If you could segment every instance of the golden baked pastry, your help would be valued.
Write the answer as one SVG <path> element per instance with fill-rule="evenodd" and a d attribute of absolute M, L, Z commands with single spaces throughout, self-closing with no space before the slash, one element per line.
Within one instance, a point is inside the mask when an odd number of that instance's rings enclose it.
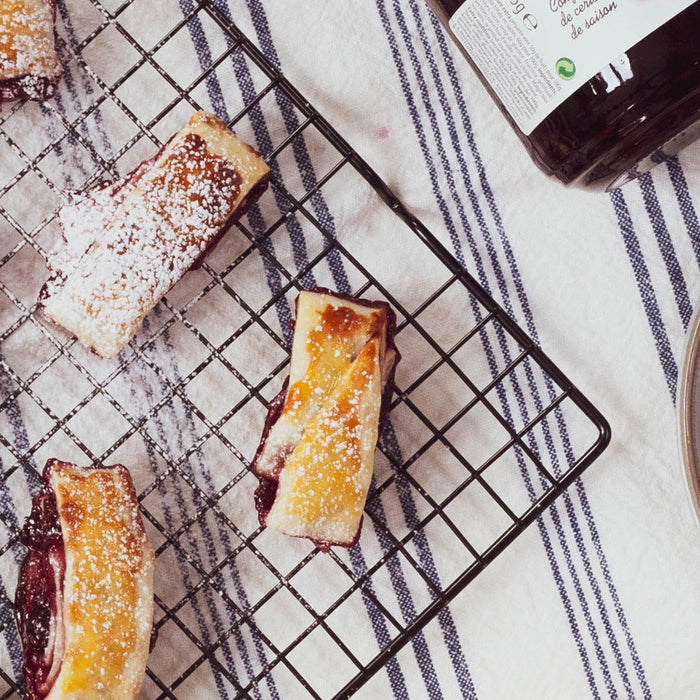
<path fill-rule="evenodd" d="M 153 583 L 154 553 L 144 529 L 133 484 L 126 468 L 122 466 L 79 467 L 59 460 L 50 460 L 44 469 L 42 489 L 33 502 L 32 511 L 25 524 L 21 540 L 30 549 L 21 567 L 16 598 L 16 614 L 25 660 L 25 697 L 29 700 L 56 700 L 66 698 L 74 700 L 127 699 L 137 698 L 143 679 L 150 646 L 153 615 Z"/>
<path fill-rule="evenodd" d="M 261 442 L 252 465 L 261 482 L 256 497 L 262 524 L 289 535 L 308 538 L 325 550 L 331 545 L 351 546 L 358 539 L 364 506 L 371 480 L 383 398 L 390 392 L 395 368 L 399 355 L 394 345 L 395 316 L 385 302 L 370 302 L 318 290 L 299 293 L 288 386 L 272 403 Z"/>
<path fill-rule="evenodd" d="M 114 183 L 103 183 L 82 194 L 71 193 L 58 215 L 66 243 L 49 258 L 48 266 L 53 274 L 39 295 L 46 316 L 71 332 L 99 355 L 108 358 L 116 356 L 138 329 L 144 317 L 181 276 L 201 259 L 229 226 L 265 190 L 269 177 L 269 169 L 257 152 L 243 142 L 216 117 L 199 111 L 190 120 L 186 128 L 174 136 L 155 158 L 142 164 L 124 179 Z"/>
<path fill-rule="evenodd" d="M 54 25 L 56 9 L 54 0 L 1 0 L 0 5 L 0 102 L 24 98 L 43 100 L 53 95 L 62 71 L 55 47 Z"/>

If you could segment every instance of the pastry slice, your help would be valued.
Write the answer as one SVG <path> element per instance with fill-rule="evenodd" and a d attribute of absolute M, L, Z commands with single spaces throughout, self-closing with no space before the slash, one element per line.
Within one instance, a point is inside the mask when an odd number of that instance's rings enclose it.
<path fill-rule="evenodd" d="M 42 488 L 33 501 L 32 510 L 22 531 L 21 541 L 30 549 L 21 567 L 16 597 L 16 616 L 24 654 L 25 697 L 29 700 L 88 699 L 137 698 L 143 679 L 150 645 L 153 615 L 153 582 L 154 554 L 145 532 L 131 478 L 124 466 L 81 467 L 51 459 L 44 468 Z"/>
<path fill-rule="evenodd" d="M 47 316 L 70 332 L 99 355 L 108 358 L 116 356 L 138 329 L 144 317 L 183 274 L 199 262 L 225 231 L 266 188 L 269 178 L 269 169 L 260 156 L 210 113 L 197 112 L 184 129 L 173 137 L 156 157 L 143 163 L 124 179 L 114 183 L 102 183 L 84 193 L 68 193 L 65 205 L 58 211 L 65 244 L 47 260 L 51 276 L 41 293 L 40 301 Z"/>
<path fill-rule="evenodd" d="M 55 45 L 54 24 L 56 11 L 55 0 L 1 0 L 0 5 L 0 102 L 26 98 L 37 100 L 47 99 L 53 95 L 62 72 Z"/>
<path fill-rule="evenodd" d="M 373 473 L 374 452 L 378 435 L 382 403 L 391 391 L 394 371 L 399 355 L 394 345 L 395 316 L 385 302 L 368 302 L 320 290 L 300 292 L 297 302 L 297 312 L 288 385 L 272 403 L 261 442 L 252 465 L 261 482 L 255 496 L 262 524 L 289 535 L 312 539 L 322 550 L 334 545 L 350 546 L 358 540 L 364 506 Z"/>

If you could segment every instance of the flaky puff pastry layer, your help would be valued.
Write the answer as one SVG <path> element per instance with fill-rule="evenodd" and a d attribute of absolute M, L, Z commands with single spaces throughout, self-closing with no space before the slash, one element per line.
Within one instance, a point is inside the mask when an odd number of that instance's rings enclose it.
<path fill-rule="evenodd" d="M 324 291 L 302 291 L 298 299 L 288 387 L 272 406 L 269 423 L 254 462 L 254 469 L 262 480 L 258 494 L 258 505 L 263 523 L 288 535 L 310 538 L 322 549 L 334 544 L 345 546 L 353 544 L 358 537 L 365 503 L 372 476 L 382 402 L 399 356 L 393 344 L 394 315 L 386 303 L 350 299 Z"/>
<path fill-rule="evenodd" d="M 144 317 L 181 276 L 201 259 L 233 221 L 240 217 L 265 188 L 269 178 L 269 169 L 258 153 L 242 141 L 217 118 L 205 112 L 198 112 L 192 116 L 187 126 L 172 138 L 155 158 L 145 162 L 124 179 L 114 183 L 103 183 L 84 193 L 68 193 L 68 200 L 58 213 L 65 243 L 47 262 L 52 275 L 39 297 L 45 314 L 102 357 L 115 357 L 138 329 Z"/>

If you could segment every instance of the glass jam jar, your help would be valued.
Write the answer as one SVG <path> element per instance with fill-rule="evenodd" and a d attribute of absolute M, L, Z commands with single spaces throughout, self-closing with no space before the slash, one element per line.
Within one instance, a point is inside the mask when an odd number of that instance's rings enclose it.
<path fill-rule="evenodd" d="M 427 0 L 457 43 L 542 171 L 564 182 L 612 190 L 667 159 L 700 136 L 700 1 L 684 0 L 508 0 L 440 0 Z M 603 44 L 614 47 L 637 31 L 643 38 L 616 50 L 587 75 L 583 68 L 577 77 L 583 83 L 567 92 L 567 84 L 580 61 L 569 52 L 584 51 L 584 41 L 594 44 L 592 61 Z M 549 56 L 541 56 L 529 41 L 544 29 L 549 35 L 537 39 Z M 649 14 L 658 14 L 650 27 Z M 632 31 L 630 22 L 643 25 Z M 519 66 L 527 66 L 524 77 Z"/>

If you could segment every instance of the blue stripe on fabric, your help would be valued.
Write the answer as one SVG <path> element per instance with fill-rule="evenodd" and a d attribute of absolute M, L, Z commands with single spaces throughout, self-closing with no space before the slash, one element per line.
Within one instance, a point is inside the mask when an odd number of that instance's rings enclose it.
<path fill-rule="evenodd" d="M 438 622 L 441 628 L 450 659 L 463 697 L 467 700 L 476 700 L 477 694 L 464 654 L 458 632 L 452 615 L 448 607 L 444 607 L 438 617 Z M 420 563 L 429 579 L 440 586 L 440 580 L 424 529 L 415 533 L 413 541 L 418 553 Z M 420 520 L 412 497 L 411 488 L 406 479 L 397 478 L 395 484 L 403 508 L 407 526 L 414 531 L 419 524 Z M 381 436 L 383 448 L 391 455 L 401 455 L 401 449 L 392 424 L 388 422 Z M 386 520 L 383 511 L 379 515 Z"/>
<path fill-rule="evenodd" d="M 15 679 L 18 684 L 22 684 L 23 674 L 23 656 L 18 633 L 15 626 L 14 609 L 13 604 L 3 597 L 0 607 L 0 623 L 3 627 L 3 632 L 12 667 L 12 671 Z"/>
<path fill-rule="evenodd" d="M 575 506 L 569 492 L 565 491 L 561 497 L 577 547 L 582 558 L 584 572 L 591 588 L 616 662 L 629 699 L 634 697 L 628 673 L 603 598 L 602 591 L 594 572 L 583 541 L 582 531 L 575 513 Z M 564 526 L 560 519 L 559 511 L 556 507 L 551 509 L 551 515 L 555 527 L 559 532 L 560 545 L 565 551 L 568 567 L 587 620 L 587 626 L 595 644 L 596 657 L 601 664 L 605 664 L 603 672 L 609 693 L 615 694 L 611 676 L 604 670 L 607 666 L 596 630 L 591 628 L 593 619 L 590 613 L 590 609 L 564 535 Z M 556 409 L 554 414 L 562 441 L 567 463 L 572 463 L 574 456 L 565 420 L 560 410 Z M 589 526 L 592 541 L 597 533 L 581 480 L 576 481 L 580 503 L 583 507 L 585 520 Z M 548 419 L 541 424 L 547 450 L 553 464 L 557 464 L 558 456 Z M 530 364 L 526 363 L 525 368 L 529 386 L 533 389 L 536 410 L 539 414 L 544 407 L 535 383 Z M 616 594 L 611 578 L 605 574 L 607 567 L 602 547 L 593 549 L 601 556 L 600 566 L 604 573 L 604 579 Z M 527 421 L 527 410 L 522 392 L 516 387 L 517 398 L 522 418 Z M 623 614 L 618 618 L 623 629 L 627 628 L 626 619 L 620 606 L 614 605 L 616 612 Z M 546 490 L 550 485 L 544 474 L 539 473 L 541 487 Z M 547 382 L 550 401 L 555 399 L 555 393 L 552 382 Z M 632 654 L 636 656 L 636 649 L 633 644 L 629 646 Z M 624 639 L 631 641 L 627 634 Z M 646 683 L 642 677 L 642 687 Z M 508 357 L 506 361 L 511 362 L 512 358 Z"/>
<path fill-rule="evenodd" d="M 446 45 L 445 36 L 436 17 L 432 14 L 432 20 L 442 52 L 445 58 L 452 85 L 459 102 L 468 142 L 474 158 L 480 181 L 503 244 L 509 264 L 514 285 L 524 310 L 529 332 L 533 338 L 537 340 L 537 332 L 534 323 L 534 316 L 531 312 L 522 281 L 510 243 L 505 233 L 500 214 L 498 210 L 474 136 L 453 63 Z M 633 665 L 645 697 L 651 697 L 641 661 L 632 638 L 630 629 L 609 569 L 587 495 L 582 482 L 578 480 L 576 487 L 580 502 L 605 581 L 630 652 Z M 560 431 L 565 441 L 570 443 L 566 429 Z"/>
<path fill-rule="evenodd" d="M 257 0 L 251 0 L 248 5 L 258 39 L 267 58 L 274 64 L 279 65 L 279 60 L 264 10 Z M 311 191 L 316 184 L 317 180 L 308 149 L 304 139 L 293 139 L 292 148 L 305 191 Z M 326 256 L 336 288 L 346 293 L 350 291 L 350 285 L 339 252 L 333 247 Z M 322 194 L 315 191 L 310 200 L 316 218 L 330 232 L 335 232 L 335 222 Z M 287 133 L 294 134 L 301 124 L 296 110 L 290 102 L 279 99 L 279 93 L 276 93 L 277 103 L 284 122 Z M 299 268 L 309 262 L 302 229 L 295 227 L 291 232 L 294 252 L 298 257 L 295 262 Z M 232 17 L 227 3 L 221 1 L 216 3 L 228 18 Z M 243 95 L 251 100 L 255 93 L 252 90 Z M 310 279 L 309 286 L 315 283 Z"/>
<path fill-rule="evenodd" d="M 205 35 L 201 21 L 197 14 L 189 18 L 187 25 L 201 68 L 205 69 L 212 65 L 213 59 L 209 45 Z M 224 121 L 229 121 L 230 117 L 223 95 L 218 84 L 218 80 L 214 71 L 205 75 L 205 85 L 214 113 Z M 196 6 L 192 0 L 180 0 L 179 4 L 184 16 L 191 14 Z"/>
<path fill-rule="evenodd" d="M 605 581 L 609 582 L 608 589 L 613 601 L 613 605 L 631 655 L 633 666 L 645 700 L 651 700 L 652 694 L 646 678 L 646 674 L 634 641 L 631 629 L 616 589 L 612 583 L 612 577 L 597 529 L 591 532 L 591 537 Z M 580 498 L 583 491 L 583 483 L 579 478 L 574 486 L 579 496 L 579 502 L 584 512 L 585 517 L 588 522 L 593 522 L 593 517 L 588 498 Z"/>
<path fill-rule="evenodd" d="M 190 590 L 195 582 L 192 578 L 186 558 L 179 548 L 174 547 L 176 558 L 180 566 L 180 571 L 186 591 Z M 208 626 L 198 599 L 196 597 L 191 600 L 191 606 L 193 614 L 201 633 L 206 637 Z M 222 674 L 212 660 L 208 659 L 211 666 L 214 679 L 219 696 L 224 700 L 228 697 Z M 153 475 L 157 477 L 158 473 L 158 463 L 156 451 L 149 441 L 143 440 L 150 468 Z M 168 500 L 165 498 L 162 505 L 166 528 L 171 532 L 177 529 Z M 168 435 L 161 419 L 161 413 L 154 417 L 158 436 L 161 440 Z M 175 493 L 176 505 L 184 511 L 185 505 L 181 486 L 175 484 Z M 151 400 L 153 396 L 152 391 L 144 380 L 142 386 L 147 400 Z M 132 401 L 138 401 L 133 384 L 131 390 Z M 216 618 L 214 611 L 209 611 L 212 619 Z M 220 634 L 219 626 L 215 621 L 216 631 Z M 132 374 L 131 370 L 127 373 Z"/>
<path fill-rule="evenodd" d="M 363 599 L 377 642 L 381 648 L 385 648 L 391 641 L 391 637 L 385 617 L 376 607 L 371 600 L 366 598 L 363 590 Z M 396 700 L 409 700 L 408 690 L 400 667 L 396 657 L 392 657 L 386 664 L 386 670 L 391 689 Z M 356 546 L 349 549 L 350 561 L 355 572 L 364 575 L 367 571 L 367 564 L 360 546 Z M 371 578 L 362 587 L 370 594 L 375 595 Z"/>
<path fill-rule="evenodd" d="M 446 644 L 450 652 L 458 681 L 465 697 L 475 697 L 475 691 L 470 679 L 458 635 L 450 612 L 446 611 L 441 617 L 441 625 Z M 279 63 L 265 15 L 259 3 L 253 1 L 251 11 L 258 38 L 263 50 L 273 63 Z M 422 662 L 421 667 L 431 698 L 440 689 L 434 674 L 432 661 L 421 634 L 416 640 L 418 658 Z M 316 178 L 305 144 L 302 140 L 298 140 L 293 144 L 295 156 L 301 172 L 304 186 L 308 190 L 314 186 Z M 402 507 L 407 523 L 413 527 L 418 521 L 413 496 L 405 480 L 397 479 L 397 486 Z M 336 287 L 339 291 L 349 293 L 350 289 L 340 255 L 333 248 L 328 255 L 329 263 Z M 431 552 L 423 534 L 419 533 L 415 539 L 422 566 L 437 578 L 437 574 Z M 317 193 L 311 201 L 320 222 L 329 230 L 334 232 L 334 221 L 321 195 Z M 299 125 L 298 118 L 289 104 L 280 104 L 288 133 L 292 133 Z M 390 442 L 392 452 L 391 457 L 400 463 L 402 459 L 398 442 Z M 404 588 L 403 578 L 398 568 L 395 572 L 396 582 Z M 415 610 L 407 607 L 404 612 L 409 620 L 415 614 Z M 393 430 L 389 424 L 384 436 L 393 434 Z M 380 518 L 384 517 L 383 506 L 379 502 Z M 406 599 L 410 601 L 410 596 L 406 595 Z"/>
<path fill-rule="evenodd" d="M 594 572 L 583 540 L 582 531 L 575 513 L 575 504 L 569 492 L 565 491 L 562 495 L 562 500 L 577 547 L 581 556 L 585 574 L 594 596 L 595 601 L 628 697 L 634 697 L 628 672 L 603 598 L 602 591 Z M 603 666 L 603 673 L 609 692 L 615 693 L 610 674 L 606 673 L 607 663 L 604 658 L 597 631 L 593 626 L 590 610 L 579 576 L 569 552 L 569 546 L 564 534 L 564 526 L 560 519 L 559 510 L 555 506 L 551 514 L 555 527 L 559 533 L 560 544 L 566 553 L 568 567 L 587 620 L 587 627 L 595 644 L 596 657 Z M 555 409 L 554 414 L 565 454 L 566 463 L 572 463 L 574 456 L 565 419 L 560 410 Z M 576 482 L 580 502 L 584 509 L 584 518 L 591 531 L 591 539 L 598 535 L 583 487 L 582 480 Z M 553 465 L 558 463 L 557 450 L 548 419 L 541 423 L 546 447 Z M 525 363 L 526 376 L 534 398 L 537 414 L 545 409 L 535 382 L 530 363 Z M 518 404 L 524 422 L 528 420 L 528 413 L 524 396 L 519 387 L 515 386 Z M 605 571 L 607 567 L 602 547 L 593 549 L 601 555 L 601 570 Z M 556 394 L 552 382 L 548 380 L 547 385 L 550 400 L 555 400 Z M 546 490 L 550 485 L 544 474 L 539 473 L 541 487 Z M 623 613 L 618 621 L 623 629 L 628 627 Z M 616 594 L 611 578 L 604 573 L 604 579 Z M 511 362 L 512 358 L 505 347 L 506 362 Z M 636 649 L 632 643 L 630 647 L 631 655 L 636 656 Z M 622 612 L 621 606 L 614 605 L 616 612 Z M 537 451 L 537 446 L 533 444 L 533 449 Z M 642 687 L 646 683 L 642 677 Z M 588 508 L 588 517 L 585 513 Z"/>
<path fill-rule="evenodd" d="M 590 569 L 590 564 L 587 559 L 586 555 L 585 550 L 581 552 L 584 557 L 585 563 L 589 579 L 593 585 L 595 590 L 597 600 L 598 600 L 604 620 L 604 623 L 609 634 L 615 655 L 619 667 L 622 675 L 625 686 L 630 693 L 629 686 L 629 682 L 627 676 L 626 670 L 623 663 L 622 664 L 620 655 L 616 640 L 614 636 L 610 634 L 612 630 L 611 630 L 607 613 L 601 599 L 600 595 L 600 591 Z M 495 208 L 494 201 L 492 196 L 488 196 L 491 194 L 489 189 L 487 192 L 487 197 L 496 215 L 495 220 L 500 224 L 500 217 L 498 217 L 498 213 Z M 479 167 L 480 175 L 482 179 L 482 184 L 488 185 L 481 163 L 479 163 Z M 574 517 L 572 524 L 576 531 L 576 535 L 578 541 L 580 538 L 580 532 Z M 529 320 L 532 321 L 532 317 L 527 308 L 527 300 L 523 298 L 523 306 L 525 309 Z M 522 291 L 522 286 L 518 278 L 516 282 L 516 286 L 517 286 L 521 296 L 523 296 Z M 507 248 L 507 255 L 513 268 L 512 252 Z M 607 576 L 608 580 L 608 585 L 612 588 L 612 592 L 615 594 L 614 597 L 617 598 L 616 594 L 612 585 L 612 581 Z M 626 624 L 626 620 L 623 618 L 621 622 L 624 628 L 629 628 Z M 592 535 L 599 540 L 598 536 L 593 525 L 593 530 Z M 636 657 L 636 651 L 632 646 L 631 651 L 633 657 Z M 433 74 L 434 78 L 439 81 L 439 78 L 434 69 Z M 450 133 L 454 136 L 455 131 L 450 127 Z M 424 83 L 419 79 L 419 84 L 421 88 Z M 430 51 L 429 47 L 428 42 L 426 42 L 427 50 Z M 444 108 L 448 108 L 448 105 L 444 104 L 441 106 Z M 504 242 L 507 246 L 507 239 L 504 238 Z M 441 32 L 438 32 L 438 36 L 441 37 L 442 36 Z M 414 15 L 418 21 L 415 11 L 414 10 Z M 593 521 L 589 521 L 589 525 L 591 525 Z M 494 261 L 494 264 L 497 265 L 497 261 Z M 514 268 L 516 272 L 517 274 L 517 268 Z M 429 104 L 425 105 L 429 108 Z M 457 146 L 460 144 L 456 143 L 455 145 Z M 504 232 L 501 230 L 502 236 Z M 605 566 L 606 571 L 608 566 Z M 618 611 L 621 612 L 621 607 Z M 589 508 L 586 509 L 590 512 Z M 410 45 L 409 47 L 408 47 L 410 52 Z M 602 563 L 605 564 L 604 560 Z M 602 553 L 602 550 L 599 551 Z"/>
<path fill-rule="evenodd" d="M 268 285 L 273 295 L 278 298 L 275 308 L 286 345 L 291 346 L 291 324 L 293 316 L 291 307 L 285 297 L 279 297 L 283 287 L 279 272 L 264 254 L 261 258 Z M 212 56 L 206 36 L 199 17 L 195 14 L 187 24 L 201 66 L 204 70 L 211 65 Z M 234 52 L 232 59 L 234 73 L 242 95 L 248 104 L 254 97 L 256 92 L 246 61 L 239 52 Z M 207 76 L 205 85 L 210 102 L 216 115 L 226 121 L 230 119 L 223 92 L 216 72 L 212 71 Z M 250 110 L 251 120 L 258 148 L 263 152 L 271 152 L 272 142 L 259 105 L 255 104 Z M 257 204 L 253 204 L 248 213 L 248 219 L 255 234 L 262 233 L 267 229 Z M 179 0 L 184 14 L 189 14 L 194 6 L 191 0 Z M 280 211 L 284 211 L 284 202 L 274 186 L 271 190 Z M 261 243 L 261 247 L 270 254 L 274 255 L 273 243 L 269 238 Z M 298 237 L 298 222 L 288 221 L 289 231 Z M 293 251 L 297 264 L 301 265 L 299 256 L 298 243 L 293 242 Z M 278 166 L 273 161 L 270 165 L 273 178 L 279 178 Z"/>
<path fill-rule="evenodd" d="M 237 83 L 246 104 L 252 103 L 257 93 L 246 59 L 236 51 L 232 56 L 232 62 Z M 264 153 L 273 151 L 272 141 L 260 104 L 254 104 L 249 111 L 250 119 L 258 148 Z M 290 237 L 294 262 L 298 270 L 302 269 L 308 260 L 306 243 L 301 226 L 296 219 L 290 218 L 286 222 Z M 286 299 L 280 299 L 276 308 L 287 345 L 291 345 L 291 329 L 292 311 Z M 213 105 L 222 105 L 223 113 L 227 117 L 224 95 L 216 73 L 212 72 L 208 75 L 207 90 Z M 268 284 L 273 294 L 282 289 L 279 271 L 263 255 L 263 261 L 266 271 Z M 197 33 L 199 46 L 207 46 L 207 41 L 197 17 L 189 30 Z M 278 190 L 272 188 L 273 195 L 280 211 L 285 211 L 286 200 Z M 269 163 L 273 180 L 283 180 L 277 161 Z M 300 280 L 304 286 L 314 286 L 313 275 L 310 271 Z M 264 243 L 265 249 L 274 255 L 273 243 L 268 238 Z M 216 3 L 227 17 L 231 16 L 228 6 L 223 3 Z M 263 220 L 259 216 L 256 220 L 261 228 L 253 229 L 257 232 L 263 232 L 265 228 Z M 207 65 L 200 56 L 200 62 L 203 67 Z M 181 4 L 188 4 L 186 0 L 181 0 Z"/>
<path fill-rule="evenodd" d="M 18 632 L 14 624 L 9 622 L 4 625 L 2 633 L 8 652 L 14 676 L 20 682 L 23 676 L 23 655 Z M 24 454 L 29 450 L 30 446 L 24 420 L 21 409 L 15 399 L 8 403 L 5 412 L 14 436 L 14 442 L 20 453 Z M 21 524 L 17 516 L 16 504 L 5 479 L 0 479 L 0 510 L 4 520 L 14 532 L 19 531 Z M 0 392 L 8 397 L 15 389 L 12 380 L 0 361 Z M 32 496 L 36 494 L 40 484 L 40 478 L 36 472 L 21 468 L 26 483 Z M 15 561 L 19 565 L 25 557 L 24 548 L 15 546 L 12 550 Z M 13 618 L 13 610 L 3 607 L 3 616 Z M 0 467 L 4 471 L 5 466 L 0 459 Z"/>
<path fill-rule="evenodd" d="M 645 311 L 652 333 L 667 385 L 673 397 L 676 395 L 678 368 L 661 314 L 655 291 L 650 281 L 650 276 L 630 214 L 626 201 L 620 189 L 613 191 L 610 196 L 625 246 L 635 277 Z"/>
<path fill-rule="evenodd" d="M 560 598 L 565 611 L 575 644 L 580 656 L 589 687 L 594 698 L 601 698 L 588 654 L 570 596 L 567 591 L 566 586 L 548 530 L 543 518 L 539 518 L 536 522 L 545 551 Z M 552 521 L 559 538 L 559 545 L 564 557 L 570 579 L 579 598 L 584 593 L 566 540 L 563 536 L 558 507 L 553 506 L 548 509 L 547 514 Z M 538 492 L 533 482 L 532 476 L 521 453 L 517 451 L 516 458 L 531 502 L 535 502 L 538 496 Z M 505 387 L 499 384 L 497 389 L 504 416 L 509 423 L 513 424 L 513 417 Z M 601 652 L 597 631 L 592 626 L 592 619 L 588 614 L 585 621 L 586 627 L 591 635 L 595 646 L 596 658 L 600 660 Z M 484 345 L 491 371 L 495 375 L 499 369 L 489 342 L 485 340 Z M 516 385 L 515 390 L 517 399 L 522 411 L 523 394 Z M 540 471 L 535 474 L 540 477 L 540 484 L 546 487 L 550 486 Z M 610 692 L 610 677 L 609 672 L 605 678 L 607 686 Z M 582 604 L 587 612 L 587 603 L 584 599 Z M 613 687 L 611 695 L 616 695 Z M 507 349 L 501 348 L 508 355 Z"/>
<path fill-rule="evenodd" d="M 217 636 L 222 636 L 227 630 L 221 625 L 221 616 L 214 602 L 214 593 L 208 585 L 204 590 L 210 616 L 214 623 Z M 177 365 L 176 354 L 168 329 L 161 338 L 176 383 L 181 380 Z M 245 642 L 237 625 L 233 633 L 243 663 L 250 680 L 255 675 Z M 206 544 L 206 553 L 212 565 L 216 563 L 216 557 L 212 532 L 205 518 L 198 522 Z M 235 590 L 244 609 L 249 608 L 249 600 L 235 568 L 231 566 L 231 574 Z M 210 471 L 202 458 L 201 453 L 197 452 L 198 470 L 210 492 L 216 491 Z M 199 603 L 195 597 L 191 602 L 202 633 L 207 636 L 208 630 L 200 609 Z M 190 436 L 196 436 L 194 415 L 187 405 L 183 403 L 183 409 Z M 228 552 L 234 548 L 226 526 L 219 526 L 216 531 Z M 166 430 L 161 419 L 163 411 L 154 417 L 160 438 L 166 440 L 171 433 Z M 264 665 L 267 661 L 264 647 L 256 635 L 252 635 L 259 660 Z M 234 660 L 228 643 L 221 646 L 226 661 L 231 669 L 235 669 Z M 180 482 L 175 480 L 175 488 L 178 506 L 184 511 L 186 503 L 183 497 Z M 215 665 L 211 664 L 217 684 L 224 699 L 226 694 L 220 672 Z M 266 682 L 272 697 L 276 700 L 280 697 L 273 680 L 268 674 Z M 176 548 L 177 556 L 181 563 L 184 577 L 188 578 L 189 569 L 184 555 Z M 150 406 L 153 398 L 152 390 L 148 386 L 147 382 L 141 381 Z M 152 447 L 146 441 L 146 446 L 154 471 L 156 466 Z M 173 530 L 173 521 L 166 503 L 164 506 L 169 529 Z M 158 316 L 162 316 L 162 308 L 156 307 L 154 313 Z M 228 616 L 229 626 L 236 622 L 230 614 Z M 251 690 L 256 697 L 260 697 L 258 688 Z M 189 544 L 196 548 L 197 542 L 190 538 Z M 186 586 L 189 591 L 191 582 L 186 580 Z M 220 583 L 224 583 L 220 575 L 216 575 Z M 148 318 L 145 322 L 147 334 Z M 182 448 L 181 440 L 177 440 Z M 128 368 L 130 373 L 133 365 Z M 160 384 L 165 389 L 165 383 Z"/>
<path fill-rule="evenodd" d="M 628 623 L 608 567 L 597 529 L 583 484 L 578 480 L 576 487 L 580 502 L 604 579 L 632 658 L 632 663 L 645 696 L 650 696 L 642 665 L 632 638 Z M 477 149 L 465 107 L 462 110 L 470 136 L 469 142 L 476 157 L 477 166 L 484 191 L 502 240 L 517 292 L 527 319 L 529 331 L 536 341 L 537 337 L 533 314 L 530 309 L 510 244 L 503 228 L 501 219 Z M 596 578 L 592 571 L 589 559 L 581 538 L 581 531 L 573 511 L 573 505 L 567 493 L 566 496 L 567 511 L 584 564 L 588 580 L 592 587 L 609 640 L 628 695 L 632 693 L 626 668 L 621 656 L 616 636 L 611 626 L 609 616 Z M 449 58 L 444 36 L 435 16 L 431 14 L 434 27 L 447 62 L 452 69 L 451 75 L 456 94 L 461 96 L 453 67 Z M 573 456 L 567 429 L 558 411 L 559 431 L 564 443 L 568 458 Z M 551 382 L 548 382 L 550 389 L 550 399 L 554 398 L 551 388 Z M 544 428 L 548 433 L 548 424 L 544 423 Z M 550 454 L 554 455 L 553 448 L 550 448 Z"/>
<path fill-rule="evenodd" d="M 442 195 L 442 189 L 438 183 L 436 169 L 432 161 L 414 101 L 398 50 L 395 38 L 383 3 L 378 3 L 381 18 L 385 26 L 408 104 L 426 161 L 434 193 L 442 211 L 445 223 L 450 233 L 456 230 Z M 567 615 L 572 632 L 594 697 L 600 697 L 587 653 L 583 644 L 570 600 L 566 591 L 547 532 L 542 524 L 538 521 L 544 544 Z M 476 265 L 480 272 L 480 278 L 484 281 L 483 266 L 472 241 L 472 247 Z M 455 234 L 453 244 L 459 261 L 464 265 L 464 261 L 459 240 Z M 529 476 L 526 476 L 528 490 L 531 498 L 536 498 L 536 491 L 529 480 Z M 492 353 L 488 352 L 492 372 L 496 370 L 497 365 L 493 359 Z M 470 233 L 468 222 L 465 218 L 461 221 L 466 231 Z M 512 421 L 509 410 L 505 404 L 507 420 Z M 444 153 L 444 149 L 438 145 L 438 152 Z M 434 126 L 435 135 L 438 139 L 437 126 Z M 449 173 L 447 166 L 445 171 Z"/>
<path fill-rule="evenodd" d="M 70 44 L 74 50 L 78 43 L 74 26 L 69 12 L 65 4 L 58 2 L 57 7 L 58 12 L 68 36 Z M 73 65 L 69 64 L 65 67 L 62 79 L 67 88 L 74 106 L 80 111 L 83 107 L 80 102 L 77 88 L 72 69 Z M 111 142 L 102 121 L 101 113 L 98 108 L 94 114 L 100 141 L 107 151 L 111 153 Z M 96 94 L 89 77 L 80 70 L 79 75 L 80 85 L 89 99 Z M 89 129 L 82 119 L 78 126 L 83 136 L 90 140 Z M 63 104 L 62 95 L 60 91 L 54 98 L 59 111 L 64 112 L 61 108 Z M 71 145 L 78 146 L 72 133 L 67 136 Z M 70 174 L 66 171 L 67 181 L 70 187 Z M 79 164 L 80 169 L 84 172 L 84 168 Z"/>
<path fill-rule="evenodd" d="M 209 493 L 213 493 L 217 491 L 208 463 L 204 460 L 199 449 L 196 453 L 198 464 L 197 473 L 202 476 Z M 231 570 L 231 576 L 237 596 L 244 611 L 250 608 L 250 601 L 240 576 L 235 566 Z M 233 633 L 242 655 L 242 659 L 250 678 L 254 676 L 252 665 L 242 635 L 237 627 Z M 175 382 L 181 381 L 174 348 L 168 330 L 163 336 L 172 370 L 176 373 Z M 207 551 L 211 564 L 216 564 L 216 554 L 213 544 L 213 539 L 206 520 L 201 520 L 200 525 L 209 547 Z M 227 527 L 221 524 L 216 520 L 218 534 L 227 551 L 233 551 L 233 544 Z M 268 661 L 265 648 L 258 635 L 253 634 L 252 637 L 258 659 L 264 664 Z M 264 679 L 272 698 L 276 700 L 281 700 L 273 678 L 268 674 Z M 183 404 L 191 435 L 196 436 L 194 415 L 187 405 Z M 229 663 L 233 663 L 228 642 L 223 652 Z M 219 572 L 215 577 L 223 588 L 224 581 L 222 576 Z M 255 697 L 259 697 L 259 691 L 256 687 L 252 691 Z M 213 599 L 213 592 L 208 596 Z M 233 623 L 233 619 L 229 616 L 229 620 Z"/>
<path fill-rule="evenodd" d="M 690 238 L 698 265 L 700 265 L 700 225 L 697 212 L 694 206 L 689 190 L 687 181 L 679 160 L 677 157 L 673 157 L 666 164 L 669 174 L 677 199 L 680 210 Z"/>
<path fill-rule="evenodd" d="M 666 267 L 668 275 L 674 290 L 674 294 L 683 326 L 688 327 L 692 313 L 692 306 L 688 294 L 687 286 L 666 224 L 661 206 L 658 199 L 651 175 L 647 172 L 639 178 L 638 182 L 648 216 L 651 222 L 661 255 Z"/>

